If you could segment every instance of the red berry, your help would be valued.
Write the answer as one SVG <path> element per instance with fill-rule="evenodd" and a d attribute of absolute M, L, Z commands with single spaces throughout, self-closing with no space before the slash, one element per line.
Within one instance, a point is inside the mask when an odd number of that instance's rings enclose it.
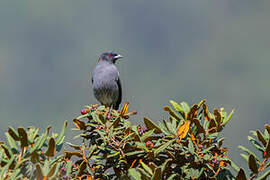
<path fill-rule="evenodd" d="M 136 115 L 134 114 L 137 114 L 137 111 L 133 110 L 132 113 L 132 114 Z"/>
<path fill-rule="evenodd" d="M 146 143 L 146 147 L 147 146 L 152 148 L 154 145 L 152 141 L 147 141 Z"/>
<path fill-rule="evenodd" d="M 84 115 L 88 113 L 89 112 L 91 111 L 88 109 L 82 109 L 81 112 L 82 115 Z"/>

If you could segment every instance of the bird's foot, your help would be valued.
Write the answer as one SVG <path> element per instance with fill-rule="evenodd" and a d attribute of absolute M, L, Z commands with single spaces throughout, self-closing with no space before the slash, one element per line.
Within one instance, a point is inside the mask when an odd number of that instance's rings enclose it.
<path fill-rule="evenodd" d="M 107 120 L 108 118 L 108 120 L 112 119 L 112 114 L 111 110 L 112 112 L 112 107 L 108 107 L 110 108 L 106 108 L 105 116 Z"/>
<path fill-rule="evenodd" d="M 113 118 L 112 117 L 109 113 L 106 118 L 109 120 Z"/>

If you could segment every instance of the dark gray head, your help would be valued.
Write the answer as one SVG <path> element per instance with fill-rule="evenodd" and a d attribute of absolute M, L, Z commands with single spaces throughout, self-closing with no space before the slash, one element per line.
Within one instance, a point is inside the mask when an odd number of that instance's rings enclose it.
<path fill-rule="evenodd" d="M 117 53 L 113 52 L 107 52 L 105 53 L 104 53 L 99 57 L 98 62 L 101 61 L 106 61 L 110 62 L 114 64 L 116 61 L 117 60 L 121 58 L 123 58 L 123 56 Z"/>

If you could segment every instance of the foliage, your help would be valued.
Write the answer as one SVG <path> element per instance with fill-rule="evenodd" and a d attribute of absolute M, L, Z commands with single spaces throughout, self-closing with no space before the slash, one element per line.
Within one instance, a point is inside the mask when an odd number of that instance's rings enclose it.
<path fill-rule="evenodd" d="M 67 123 L 65 121 L 61 134 L 49 133 L 50 128 L 47 128 L 46 132 L 39 135 L 39 129 L 31 127 L 26 130 L 23 128 L 14 129 L 10 127 L 6 133 L 7 144 L 2 142 L 0 148 L 0 173 L 1 179 L 48 179 L 150 179 L 235 179 L 228 166 L 231 165 L 238 170 L 236 165 L 228 158 L 228 149 L 222 145 L 225 138 L 219 138 L 219 135 L 230 119 L 233 112 L 227 114 L 222 107 L 221 109 L 214 109 L 213 113 L 209 112 L 208 107 L 204 100 L 190 107 L 187 103 L 183 102 L 179 104 L 170 100 L 171 105 L 163 108 L 169 115 L 168 119 L 164 119 L 160 122 L 156 123 L 148 118 L 144 118 L 144 124 L 132 125 L 129 120 L 132 115 L 137 113 L 134 111 L 128 112 L 128 103 L 126 103 L 120 112 L 115 110 L 109 111 L 103 106 L 91 105 L 82 110 L 81 115 L 73 120 L 75 126 L 74 130 L 78 132 L 78 136 L 73 137 L 77 139 L 77 144 L 66 142 L 67 146 L 64 151 L 62 148 L 64 141 L 64 135 Z M 266 140 L 264 152 L 267 152 L 269 137 L 267 140 L 266 135 L 262 135 Z M 256 156 L 249 157 L 253 163 L 257 161 Z M 252 170 L 260 172 L 260 170 L 252 166 Z M 242 168 L 240 173 L 244 174 Z"/>
<path fill-rule="evenodd" d="M 257 154 L 247 148 L 243 146 L 239 146 L 240 149 L 246 153 L 242 153 L 241 155 L 245 161 L 246 161 L 251 172 L 250 173 L 250 179 L 266 180 L 267 178 L 270 174 L 270 161 L 268 161 L 270 157 L 270 126 L 266 123 L 265 128 L 265 129 L 263 133 L 259 130 L 254 131 L 250 131 L 251 136 L 247 137 L 249 141 L 253 147 L 258 152 Z M 244 170 L 235 165 L 233 165 L 234 169 L 238 171 L 237 178 L 237 179 L 246 180 L 247 176 Z"/>
<path fill-rule="evenodd" d="M 3 142 L 0 143 L 0 179 L 37 179 L 52 178 L 59 175 L 62 164 L 61 162 L 63 157 L 63 155 L 56 156 L 56 153 L 61 151 L 64 141 L 65 135 L 64 137 L 67 122 L 65 122 L 61 131 L 60 134 L 50 133 L 51 126 L 47 128 L 45 133 L 39 134 L 39 128 L 32 127 L 26 128 L 20 127 L 16 130 L 9 126 L 8 132 L 5 133 L 7 144 Z"/>

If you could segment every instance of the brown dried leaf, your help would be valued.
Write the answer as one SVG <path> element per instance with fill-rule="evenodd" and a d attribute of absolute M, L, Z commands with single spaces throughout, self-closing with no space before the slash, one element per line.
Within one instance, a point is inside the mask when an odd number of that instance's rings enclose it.
<path fill-rule="evenodd" d="M 217 124 L 217 128 L 218 130 L 221 124 L 221 116 L 220 112 L 216 109 L 214 109 L 215 120 Z"/>
<path fill-rule="evenodd" d="M 74 119 L 73 122 L 77 128 L 81 130 L 85 130 L 86 128 L 85 123 L 84 122 L 77 119 Z"/>
<path fill-rule="evenodd" d="M 270 134 L 270 125 L 266 124 L 264 125 L 268 133 Z"/>
<path fill-rule="evenodd" d="M 121 117 L 118 117 L 112 124 L 111 126 L 113 127 L 117 127 L 120 121 L 121 121 Z"/>
<path fill-rule="evenodd" d="M 144 118 L 144 122 L 147 128 L 147 129 L 152 130 L 154 129 L 154 133 L 157 134 L 158 134 L 162 133 L 161 129 L 149 119 L 145 117 Z"/>
<path fill-rule="evenodd" d="M 209 127 L 208 130 L 209 128 L 209 133 L 213 133 L 217 131 L 216 130 L 217 125 L 214 119 L 210 119 Z"/>
<path fill-rule="evenodd" d="M 80 158 L 84 156 L 79 152 L 78 152 L 64 151 L 65 155 L 65 158 L 69 159 L 73 156 L 76 156 Z"/>
<path fill-rule="evenodd" d="M 38 180 L 42 180 L 43 178 L 42 170 L 41 169 L 40 164 L 37 164 L 36 166 L 37 178 Z"/>
<path fill-rule="evenodd" d="M 18 132 L 14 132 L 16 131 L 12 128 L 10 126 L 8 129 L 8 132 L 12 138 L 16 141 L 19 141 L 20 139 L 17 133 Z"/>
<path fill-rule="evenodd" d="M 192 106 L 189 113 L 188 114 L 188 120 L 192 120 L 197 117 L 197 113 L 199 108 L 197 104 L 196 104 Z"/>
<path fill-rule="evenodd" d="M 267 142 L 264 138 L 261 132 L 259 131 L 261 130 L 256 130 L 257 136 L 260 142 L 262 142 L 262 143 L 265 147 L 267 144 Z"/>
<path fill-rule="evenodd" d="M 244 171 L 241 167 L 237 175 L 235 180 L 247 180 L 247 179 Z"/>
<path fill-rule="evenodd" d="M 31 162 L 33 163 L 37 163 L 39 160 L 39 156 L 37 152 L 35 150 L 31 155 Z"/>
<path fill-rule="evenodd" d="M 265 153 L 265 157 L 268 158 L 270 157 L 270 138 L 269 138 L 267 143 Z"/>
<path fill-rule="evenodd" d="M 123 117 L 127 112 L 129 105 L 128 101 L 127 103 L 126 101 L 120 113 L 120 116 Z"/>
<path fill-rule="evenodd" d="M 25 132 L 24 128 L 18 128 L 18 131 L 20 139 L 21 144 L 21 148 L 24 149 L 28 147 L 28 139 L 26 131 Z"/>
<path fill-rule="evenodd" d="M 53 157 L 55 154 L 56 150 L 56 146 L 54 138 L 50 138 L 47 151 L 46 151 L 45 155 L 48 157 Z"/>
<path fill-rule="evenodd" d="M 208 113 L 208 106 L 205 104 L 201 105 L 203 106 L 203 109 L 205 120 L 209 120 Z"/>
<path fill-rule="evenodd" d="M 169 106 L 165 106 L 162 108 L 166 111 L 173 117 L 179 121 L 181 121 L 181 118 L 177 115 L 175 111 L 173 111 Z"/>
<path fill-rule="evenodd" d="M 189 120 L 188 120 L 184 122 L 179 128 L 177 132 L 177 136 L 178 136 L 180 140 L 186 137 L 187 134 L 189 130 L 191 121 Z"/>
<path fill-rule="evenodd" d="M 205 133 L 205 131 L 203 127 L 200 123 L 198 119 L 193 119 L 192 122 L 196 125 L 197 129 L 197 134 L 203 133 L 204 135 Z"/>
<path fill-rule="evenodd" d="M 250 170 L 255 174 L 259 173 L 258 172 L 258 168 L 256 160 L 254 156 L 255 155 L 250 154 L 249 156 L 248 163 Z"/>

